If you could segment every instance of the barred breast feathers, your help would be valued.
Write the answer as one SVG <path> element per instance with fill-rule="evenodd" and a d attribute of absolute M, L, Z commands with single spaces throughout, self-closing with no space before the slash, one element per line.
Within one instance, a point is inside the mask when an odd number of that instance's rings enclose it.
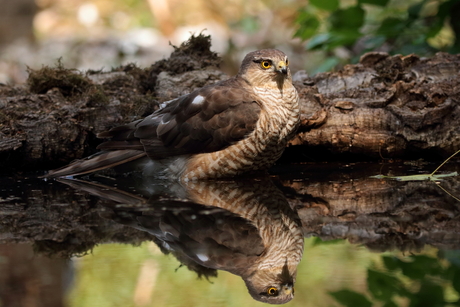
<path fill-rule="evenodd" d="M 197 180 L 205 178 L 217 178 L 237 175 L 247 172 L 266 169 L 272 165 L 281 155 L 284 150 L 289 139 L 297 128 L 300 122 L 299 99 L 297 92 L 289 79 L 281 90 L 278 88 L 271 88 L 263 87 L 254 89 L 255 95 L 261 97 L 261 112 L 255 128 L 247 137 L 223 150 L 211 153 L 201 154 L 191 157 L 187 166 L 181 177 L 184 181 L 193 180 Z"/>

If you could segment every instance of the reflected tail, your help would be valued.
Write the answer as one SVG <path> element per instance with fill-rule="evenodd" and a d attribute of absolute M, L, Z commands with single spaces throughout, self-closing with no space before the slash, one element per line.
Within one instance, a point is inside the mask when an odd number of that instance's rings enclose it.
<path fill-rule="evenodd" d="M 113 167 L 132 161 L 142 158 L 147 154 L 143 151 L 137 150 L 116 150 L 112 151 L 103 151 L 87 158 L 75 161 L 63 167 L 50 171 L 45 175 L 40 178 L 50 178 L 81 175 L 91 173 L 100 170 Z"/>

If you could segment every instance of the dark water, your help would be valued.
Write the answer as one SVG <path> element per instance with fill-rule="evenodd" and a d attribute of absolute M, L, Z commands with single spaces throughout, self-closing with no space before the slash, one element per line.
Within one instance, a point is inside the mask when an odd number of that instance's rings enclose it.
<path fill-rule="evenodd" d="M 273 169 L 272 176 L 225 181 L 181 184 L 143 178 L 135 175 L 115 177 L 104 175 L 74 179 L 46 180 L 36 179 L 34 174 L 0 177 L 0 306 L 244 306 L 263 305 L 252 298 L 248 291 L 252 291 L 258 301 L 291 294 L 282 284 L 295 286 L 295 294 L 288 306 L 458 306 L 460 287 L 460 180 L 459 176 L 446 177 L 441 180 L 398 180 L 369 178 L 379 174 L 394 176 L 431 173 L 438 165 L 419 162 L 408 163 L 376 164 L 369 163 L 353 164 L 282 165 Z M 459 162 L 450 162 L 440 170 L 440 175 L 460 170 Z"/>

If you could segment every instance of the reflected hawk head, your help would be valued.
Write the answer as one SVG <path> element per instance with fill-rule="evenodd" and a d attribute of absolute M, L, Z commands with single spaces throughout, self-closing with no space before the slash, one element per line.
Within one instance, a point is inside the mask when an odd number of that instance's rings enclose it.
<path fill-rule="evenodd" d="M 289 302 L 294 296 L 294 284 L 296 272 L 296 268 L 291 273 L 286 260 L 285 265 L 280 269 L 267 268 L 258 270 L 247 278 L 244 278 L 246 285 L 251 296 L 258 301 L 271 304 L 283 304 Z"/>

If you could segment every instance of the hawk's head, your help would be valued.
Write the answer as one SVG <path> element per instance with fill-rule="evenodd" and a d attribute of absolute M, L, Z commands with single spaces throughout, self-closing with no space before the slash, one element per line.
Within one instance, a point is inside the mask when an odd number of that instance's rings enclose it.
<path fill-rule="evenodd" d="M 250 83 L 253 87 L 264 87 L 271 86 L 282 87 L 285 80 L 291 80 L 291 76 L 289 68 L 289 62 L 287 56 L 281 51 L 274 49 L 264 49 L 248 53 L 245 57 L 241 65 L 238 75 Z"/>
<path fill-rule="evenodd" d="M 249 292 L 254 299 L 265 303 L 274 304 L 283 304 L 289 302 L 294 296 L 294 283 L 296 272 L 296 268 L 291 273 L 286 260 L 285 265 L 281 268 L 267 268 L 258 270 L 246 278 L 243 278 L 245 282 Z"/>

